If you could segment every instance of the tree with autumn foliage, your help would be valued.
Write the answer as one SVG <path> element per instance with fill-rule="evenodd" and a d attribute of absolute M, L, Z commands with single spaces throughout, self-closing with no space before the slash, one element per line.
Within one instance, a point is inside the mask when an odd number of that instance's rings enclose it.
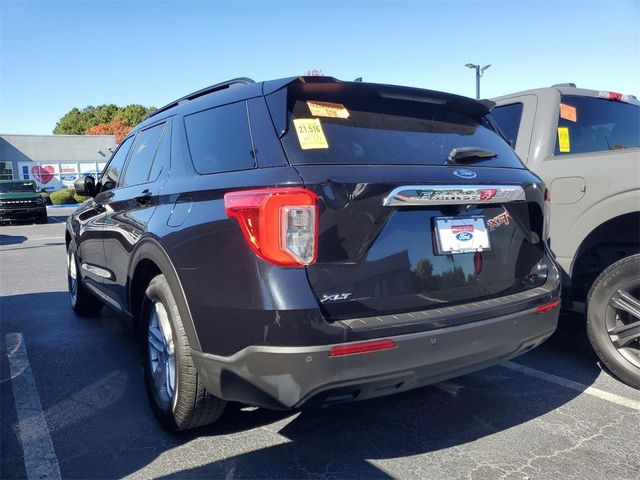
<path fill-rule="evenodd" d="M 126 121 L 120 118 L 115 118 L 110 122 L 97 124 L 87 129 L 84 133 L 88 135 L 115 135 L 115 140 L 118 145 L 133 127 L 129 125 Z"/>
<path fill-rule="evenodd" d="M 96 106 L 88 106 L 82 109 L 74 108 L 62 117 L 57 123 L 53 131 L 54 134 L 80 135 L 87 134 L 97 135 L 102 134 L 114 134 L 118 143 L 128 132 L 132 128 L 139 123 L 152 112 L 156 110 L 155 107 L 146 107 L 135 103 L 121 108 L 114 104 Z"/>

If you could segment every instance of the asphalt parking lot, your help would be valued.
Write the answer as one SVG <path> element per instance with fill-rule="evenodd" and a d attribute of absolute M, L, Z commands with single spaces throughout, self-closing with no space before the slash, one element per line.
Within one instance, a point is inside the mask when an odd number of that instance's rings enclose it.
<path fill-rule="evenodd" d="M 559 331 L 543 346 L 512 362 L 405 394 L 325 409 L 278 413 L 233 405 L 219 424 L 182 435 L 168 434 L 157 425 L 147 405 L 136 347 L 124 321 L 106 309 L 97 319 L 76 318 L 67 303 L 63 223 L 70 209 L 51 209 L 49 225 L 0 225 L 0 298 L 1 392 L 0 478 L 60 478 L 473 478 L 481 479 L 572 478 L 640 478 L 640 392 L 624 385 L 601 370 L 585 336 L 581 315 L 562 316 Z"/>

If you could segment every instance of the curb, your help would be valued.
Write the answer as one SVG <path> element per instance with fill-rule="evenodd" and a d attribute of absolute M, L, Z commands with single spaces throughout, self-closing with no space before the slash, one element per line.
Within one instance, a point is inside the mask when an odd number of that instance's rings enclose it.
<path fill-rule="evenodd" d="M 64 208 L 76 208 L 81 204 L 77 204 L 78 203 L 74 204 L 56 205 L 47 205 L 47 209 Z"/>

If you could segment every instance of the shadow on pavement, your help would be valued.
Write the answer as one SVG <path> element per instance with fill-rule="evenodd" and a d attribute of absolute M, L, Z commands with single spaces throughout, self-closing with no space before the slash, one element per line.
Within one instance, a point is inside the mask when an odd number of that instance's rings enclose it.
<path fill-rule="evenodd" d="M 22 235 L 12 235 L 0 234 L 0 246 L 9 245 L 21 244 L 27 240 L 27 237 Z"/>
<path fill-rule="evenodd" d="M 389 478 L 388 474 L 374 465 L 371 461 L 425 454 L 465 444 L 514 427 L 546 414 L 574 399 L 580 393 L 500 367 L 496 367 L 407 393 L 324 409 L 308 409 L 297 412 L 273 412 L 261 409 L 243 410 L 233 405 L 218 424 L 180 435 L 169 434 L 160 428 L 147 406 L 139 363 L 139 351 L 123 320 L 106 310 L 96 319 L 77 318 L 69 309 L 66 291 L 3 297 L 1 307 L 13 317 L 7 333 L 28 320 L 32 324 L 24 330 L 24 337 L 63 476 L 114 478 L 136 473 L 164 454 L 181 458 L 181 454 L 170 450 L 193 441 L 195 450 L 200 444 L 211 451 L 210 463 L 194 468 L 181 470 L 161 478 L 219 478 L 231 475 L 235 478 L 295 478 L 326 475 L 341 478 Z M 574 360 L 584 366 L 592 384 L 598 372 L 591 368 L 591 357 L 581 359 L 579 350 Z M 35 302 L 46 306 L 38 317 L 33 316 Z M 245 442 L 244 453 L 234 455 L 239 442 Z M 268 435 L 265 447 L 265 428 L 272 433 L 273 441 Z M 275 424 L 289 417 L 291 421 L 279 426 Z M 181 467 L 172 462 L 170 471 Z M 145 476 L 162 474 L 144 472 Z"/>

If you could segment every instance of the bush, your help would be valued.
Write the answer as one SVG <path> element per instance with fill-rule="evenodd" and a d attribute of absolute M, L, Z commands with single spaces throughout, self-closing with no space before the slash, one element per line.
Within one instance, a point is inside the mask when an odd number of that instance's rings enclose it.
<path fill-rule="evenodd" d="M 73 204 L 77 203 L 75 196 L 75 189 L 66 188 L 66 189 L 59 190 L 51 193 L 50 198 L 53 205 L 58 205 Z"/>
<path fill-rule="evenodd" d="M 76 203 L 82 203 L 88 199 L 89 198 L 88 196 L 80 195 L 74 192 L 74 199 Z"/>
<path fill-rule="evenodd" d="M 52 202 L 49 195 L 46 191 L 44 191 L 38 192 L 45 203 L 45 205 L 52 205 Z"/>

